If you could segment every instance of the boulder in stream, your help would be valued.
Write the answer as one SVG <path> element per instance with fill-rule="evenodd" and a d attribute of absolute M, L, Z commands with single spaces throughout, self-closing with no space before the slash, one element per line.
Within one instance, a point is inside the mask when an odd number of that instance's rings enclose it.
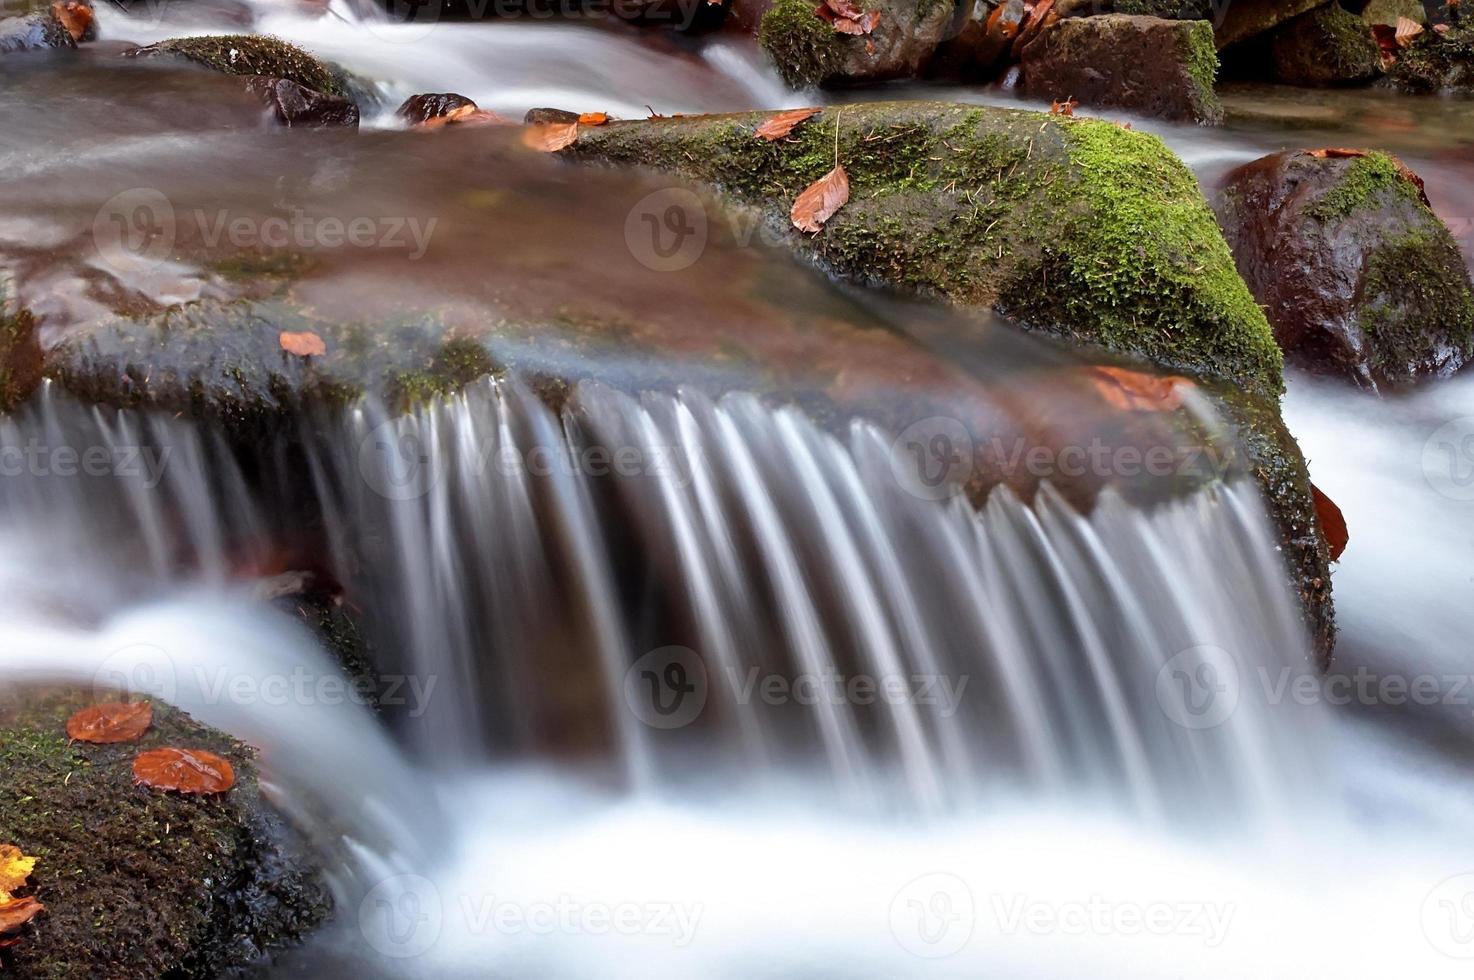
<path fill-rule="evenodd" d="M 1029 97 L 1061 101 L 1073 98 L 1088 106 L 1115 107 L 1150 116 L 1214 125 L 1223 122 L 1223 108 L 1214 91 L 1218 63 L 1211 26 L 1204 22 L 1118 14 L 1062 19 L 1022 49 L 1022 91 Z"/>
<path fill-rule="evenodd" d="M 76 47 L 76 40 L 53 8 L 27 14 L 0 19 L 0 54 L 51 49 L 70 49 Z"/>
<path fill-rule="evenodd" d="M 1414 93 L 1457 92 L 1474 92 L 1474 23 L 1467 14 L 1459 24 L 1443 25 L 1447 31 L 1429 30 L 1415 39 L 1400 55 L 1388 73 L 1389 82 L 1402 90 Z"/>
<path fill-rule="evenodd" d="M 871 33 L 846 34 L 818 15 L 813 0 L 776 0 L 763 16 L 759 30 L 759 42 L 771 57 L 785 80 L 794 87 L 847 85 L 913 77 L 927 64 L 952 23 L 954 4 L 942 0 L 863 0 L 855 6 L 866 12 L 880 15 Z"/>
<path fill-rule="evenodd" d="M 1333 2 L 1294 18 L 1275 30 L 1270 37 L 1269 44 L 1275 80 L 1287 84 L 1307 86 L 1327 86 L 1364 83 L 1374 80 L 1382 74 L 1381 52 L 1366 22 L 1337 3 Z"/>
<path fill-rule="evenodd" d="M 347 99 L 322 93 L 305 87 L 289 79 L 253 76 L 247 79 L 248 90 L 262 99 L 278 123 L 289 128 L 358 127 L 360 119 L 358 106 Z"/>
<path fill-rule="evenodd" d="M 177 57 L 214 71 L 235 75 L 262 76 L 290 80 L 305 88 L 325 95 L 342 97 L 348 94 L 342 72 L 293 45 L 273 37 L 261 35 L 221 35 L 176 38 L 133 49 L 126 54 L 134 58 Z"/>
<path fill-rule="evenodd" d="M 478 107 L 473 100 L 455 93 L 425 93 L 408 97 L 395 113 L 411 125 L 421 124 L 431 119 L 442 117 L 455 110 L 469 107 L 474 110 Z"/>
<path fill-rule="evenodd" d="M 47 909 L 3 955 L 18 977 L 106 976 L 123 980 L 162 977 L 212 977 L 250 966 L 271 949 L 297 941 L 327 917 L 332 900 L 301 842 L 261 795 L 252 749 L 162 703 L 154 703 L 152 727 L 137 741 L 106 745 L 71 741 L 64 728 L 69 715 L 92 702 L 91 691 L 25 691 L 0 706 L 0 842 L 14 844 L 39 860 L 28 884 Z M 225 794 L 190 797 L 135 785 L 132 763 L 136 753 L 164 746 L 199 748 L 224 756 L 233 766 L 237 784 Z"/>
<path fill-rule="evenodd" d="M 1425 200 L 1420 183 L 1397 159 L 1378 152 L 1342 151 L 1292 151 L 1270 155 L 1227 174 L 1217 202 L 1218 213 L 1242 274 L 1266 310 L 1288 359 L 1316 372 L 1342 375 L 1368 387 L 1401 386 L 1422 378 L 1452 375 L 1474 357 L 1474 291 L 1456 241 Z"/>

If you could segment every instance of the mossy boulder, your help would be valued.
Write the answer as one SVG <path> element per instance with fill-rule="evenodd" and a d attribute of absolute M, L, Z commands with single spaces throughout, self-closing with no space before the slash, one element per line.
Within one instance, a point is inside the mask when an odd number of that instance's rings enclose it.
<path fill-rule="evenodd" d="M 46 9 L 18 16 L 0 18 L 0 54 L 53 49 L 75 49 L 76 42 L 72 35 L 51 10 Z"/>
<path fill-rule="evenodd" d="M 163 704 L 155 704 L 152 728 L 136 742 L 108 746 L 70 741 L 64 730 L 67 717 L 92 699 L 80 691 L 23 692 L 20 699 L 0 705 L 0 842 L 12 843 L 39 860 L 29 886 L 47 911 L 19 935 L 20 942 L 0 954 L 8 976 L 58 979 L 89 976 L 115 978 L 212 977 L 253 964 L 272 948 L 295 942 L 324 919 L 332 906 L 327 890 L 283 820 L 262 800 L 253 750 Z M 131 762 L 138 752 L 164 746 L 205 749 L 228 758 L 236 772 L 236 787 L 218 796 L 188 796 L 135 786 Z"/>
<path fill-rule="evenodd" d="M 289 80 L 315 92 L 342 97 L 348 94 L 346 82 L 341 72 L 296 46 L 271 36 L 242 34 L 202 36 L 171 39 L 131 50 L 129 56 L 138 58 L 177 57 L 211 70 L 231 75 L 262 76 Z"/>
<path fill-rule="evenodd" d="M 1474 357 L 1474 291 L 1456 241 L 1428 205 L 1418 181 L 1399 161 L 1382 153 L 1317 155 L 1304 151 L 1274 154 L 1227 174 L 1217 209 L 1243 276 L 1265 307 L 1288 359 L 1318 372 L 1342 375 L 1370 387 L 1402 386 L 1422 378 L 1448 376 Z"/>
<path fill-rule="evenodd" d="M 41 381 L 43 356 L 33 315 L 10 300 L 7 290 L 0 288 L 0 411 L 9 411 L 31 394 Z"/>
<path fill-rule="evenodd" d="M 1113 8 L 1117 13 L 1138 14 L 1172 19 L 1203 20 L 1212 22 L 1218 50 L 1255 38 L 1292 19 L 1323 4 L 1324 0 L 1189 0 L 1115 0 Z"/>
<path fill-rule="evenodd" d="M 1405 91 L 1417 94 L 1444 92 L 1474 92 L 1474 23 L 1467 15 L 1459 24 L 1443 26 L 1449 28 L 1444 32 L 1430 30 L 1416 38 L 1410 46 L 1402 52 L 1387 74 L 1391 84 Z"/>
<path fill-rule="evenodd" d="M 1022 50 L 1022 90 L 1028 97 L 1055 100 L 1077 99 L 1085 105 L 1119 108 L 1149 116 L 1213 125 L 1223 122 L 1223 108 L 1214 91 L 1218 62 L 1212 29 L 1207 23 L 1120 14 L 1066 19 L 1046 29 Z"/>
<path fill-rule="evenodd" d="M 1331 86 L 1371 82 L 1382 74 L 1380 50 L 1366 22 L 1334 2 L 1294 18 L 1274 31 L 1270 39 L 1270 51 L 1275 79 L 1286 84 L 1310 86 Z"/>
<path fill-rule="evenodd" d="M 953 17 L 954 4 L 945 0 L 862 0 L 856 5 L 867 11 L 879 11 L 880 19 L 871 35 L 843 34 L 816 14 L 813 0 L 776 0 L 762 18 L 757 36 L 786 82 L 795 87 L 859 84 L 915 76 L 921 72 L 946 34 Z"/>

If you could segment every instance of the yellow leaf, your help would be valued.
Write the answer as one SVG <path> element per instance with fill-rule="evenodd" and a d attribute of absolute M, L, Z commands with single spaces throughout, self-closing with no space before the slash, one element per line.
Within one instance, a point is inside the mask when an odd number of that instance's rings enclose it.
<path fill-rule="evenodd" d="M 0 844 L 0 901 L 10 901 L 9 893 L 22 887 L 33 872 L 37 858 L 25 856 L 17 846 Z"/>

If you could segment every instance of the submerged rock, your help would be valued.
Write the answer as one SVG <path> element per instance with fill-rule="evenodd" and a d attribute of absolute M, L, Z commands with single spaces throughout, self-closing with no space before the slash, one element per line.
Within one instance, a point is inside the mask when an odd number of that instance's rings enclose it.
<path fill-rule="evenodd" d="M 473 100 L 454 93 L 427 93 L 412 96 L 405 100 L 395 113 L 412 125 L 420 124 L 432 119 L 444 116 L 454 110 L 467 107 L 474 109 L 478 107 Z"/>
<path fill-rule="evenodd" d="M 129 51 L 127 56 L 140 58 L 157 57 L 178 57 L 215 71 L 237 75 L 265 76 L 289 80 L 318 93 L 341 97 L 346 95 L 341 73 L 296 46 L 272 37 L 261 35 L 221 35 L 170 39 Z"/>
<path fill-rule="evenodd" d="M 32 393 L 41 381 L 43 354 L 38 338 L 35 320 L 30 311 L 16 307 L 0 290 L 0 411 L 8 412 Z"/>
<path fill-rule="evenodd" d="M 252 749 L 164 704 L 155 703 L 152 727 L 138 741 L 104 746 L 70 741 L 64 727 L 70 713 L 92 702 L 90 692 L 23 694 L 19 703 L 0 705 L 0 838 L 39 858 L 30 886 L 47 911 L 3 955 L 20 977 L 106 976 L 110 978 L 212 977 L 251 965 L 272 948 L 295 942 L 327 917 L 332 900 L 300 844 L 279 815 L 262 799 Z M 166 793 L 135 785 L 131 762 L 138 752 L 165 746 L 200 748 L 227 758 L 238 780 L 228 793 L 207 797 Z"/>
<path fill-rule="evenodd" d="M 790 86 L 836 86 L 911 77 L 921 72 L 946 34 L 953 17 L 953 4 L 943 0 L 866 0 L 856 5 L 867 12 L 879 12 L 879 20 L 871 34 L 844 34 L 816 14 L 814 0 L 776 0 L 761 20 L 758 39 Z"/>
<path fill-rule="evenodd" d="M 247 79 L 248 90 L 260 97 L 271 111 L 277 122 L 289 128 L 359 127 L 360 115 L 357 105 L 346 99 L 317 92 L 288 79 L 257 76 Z"/>
<path fill-rule="evenodd" d="M 1274 31 L 1269 42 L 1275 79 L 1286 84 L 1310 86 L 1328 86 L 1370 82 L 1382 74 L 1381 52 L 1365 21 L 1333 2 L 1293 19 Z"/>
<path fill-rule="evenodd" d="M 1118 14 L 1066 19 L 1048 28 L 1022 51 L 1022 89 L 1029 97 L 1056 100 L 1077 99 L 1085 105 L 1120 108 L 1150 116 L 1214 125 L 1222 123 L 1223 109 L 1213 89 L 1218 67 L 1212 29 L 1207 23 Z"/>
<path fill-rule="evenodd" d="M 1302 151 L 1271 155 L 1229 173 L 1218 200 L 1218 212 L 1244 278 L 1266 308 L 1277 339 L 1291 361 L 1318 372 L 1343 375 L 1367 386 L 1399 386 L 1421 378 L 1446 376 L 1460 369 L 1474 354 L 1474 295 L 1462 257 L 1452 235 L 1429 207 L 1418 182 L 1396 159 L 1383 154 L 1318 156 Z"/>
<path fill-rule="evenodd" d="M 0 54 L 38 50 L 76 48 L 76 41 L 72 34 L 51 9 L 25 15 L 0 19 Z"/>

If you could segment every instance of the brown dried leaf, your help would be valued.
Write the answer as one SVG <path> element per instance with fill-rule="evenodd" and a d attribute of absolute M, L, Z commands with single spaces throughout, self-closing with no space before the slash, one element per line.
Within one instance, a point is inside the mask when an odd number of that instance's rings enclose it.
<path fill-rule="evenodd" d="M 791 209 L 790 218 L 795 227 L 802 231 L 813 233 L 819 232 L 827 220 L 848 201 L 850 188 L 847 174 L 842 165 L 835 168 L 805 189 L 796 199 Z"/>
<path fill-rule="evenodd" d="M 161 748 L 142 753 L 135 758 L 133 765 L 134 781 L 152 788 L 189 794 L 213 794 L 228 791 L 236 783 L 233 769 L 228 760 L 205 750 L 190 750 L 174 748 Z"/>
<path fill-rule="evenodd" d="M 45 910 L 45 906 L 34 898 L 10 898 L 0 901 L 0 933 L 16 931 Z"/>
<path fill-rule="evenodd" d="M 451 110 L 440 116 L 429 118 L 418 124 L 415 128 L 422 130 L 436 129 L 448 125 L 515 125 L 512 121 L 489 110 L 484 110 L 472 105 L 464 105 Z"/>
<path fill-rule="evenodd" d="M 522 135 L 522 143 L 529 148 L 543 152 L 558 152 L 575 142 L 578 136 L 578 122 L 560 123 L 537 124 L 526 127 Z"/>
<path fill-rule="evenodd" d="M 147 701 L 137 701 L 130 703 L 104 703 L 81 709 L 72 715 L 66 723 L 66 732 L 71 739 L 97 744 L 112 744 L 132 741 L 142 736 L 150 727 L 152 719 L 152 704 Z"/>
<path fill-rule="evenodd" d="M 1113 366 L 1094 366 L 1086 369 L 1092 383 L 1104 400 L 1114 408 L 1125 411 L 1173 411 L 1181 406 L 1182 392 L 1194 386 L 1192 380 L 1178 376 L 1159 376 Z"/>
<path fill-rule="evenodd" d="M 582 113 L 578 119 L 578 124 L 589 126 L 601 126 L 608 122 L 610 117 L 604 112 Z"/>
<path fill-rule="evenodd" d="M 312 331 L 292 332 L 283 331 L 279 335 L 279 343 L 281 348 L 289 353 L 302 357 L 325 355 L 326 351 L 325 345 L 321 337 Z"/>
<path fill-rule="evenodd" d="M 1331 561 L 1338 561 L 1349 541 L 1349 533 L 1343 513 L 1335 503 L 1312 483 L 1311 487 L 1314 507 L 1320 526 L 1329 547 Z"/>
<path fill-rule="evenodd" d="M 800 108 L 777 113 L 766 120 L 755 131 L 755 137 L 771 142 L 788 136 L 797 125 L 820 112 L 821 108 Z"/>
<path fill-rule="evenodd" d="M 93 21 L 93 11 L 88 5 L 70 0 L 58 0 L 51 5 L 52 14 L 75 41 L 81 41 Z"/>
<path fill-rule="evenodd" d="M 1058 101 L 1051 102 L 1050 115 L 1073 117 L 1073 111 L 1081 103 L 1072 97 L 1062 102 Z"/>
<path fill-rule="evenodd" d="M 1425 29 L 1423 25 L 1407 17 L 1399 16 L 1396 23 L 1394 33 L 1394 40 L 1398 47 L 1405 48 L 1409 46 L 1415 38 L 1424 33 Z"/>
<path fill-rule="evenodd" d="M 1320 159 L 1366 157 L 1370 152 L 1366 150 L 1347 148 L 1321 148 L 1307 151 L 1308 155 Z"/>

